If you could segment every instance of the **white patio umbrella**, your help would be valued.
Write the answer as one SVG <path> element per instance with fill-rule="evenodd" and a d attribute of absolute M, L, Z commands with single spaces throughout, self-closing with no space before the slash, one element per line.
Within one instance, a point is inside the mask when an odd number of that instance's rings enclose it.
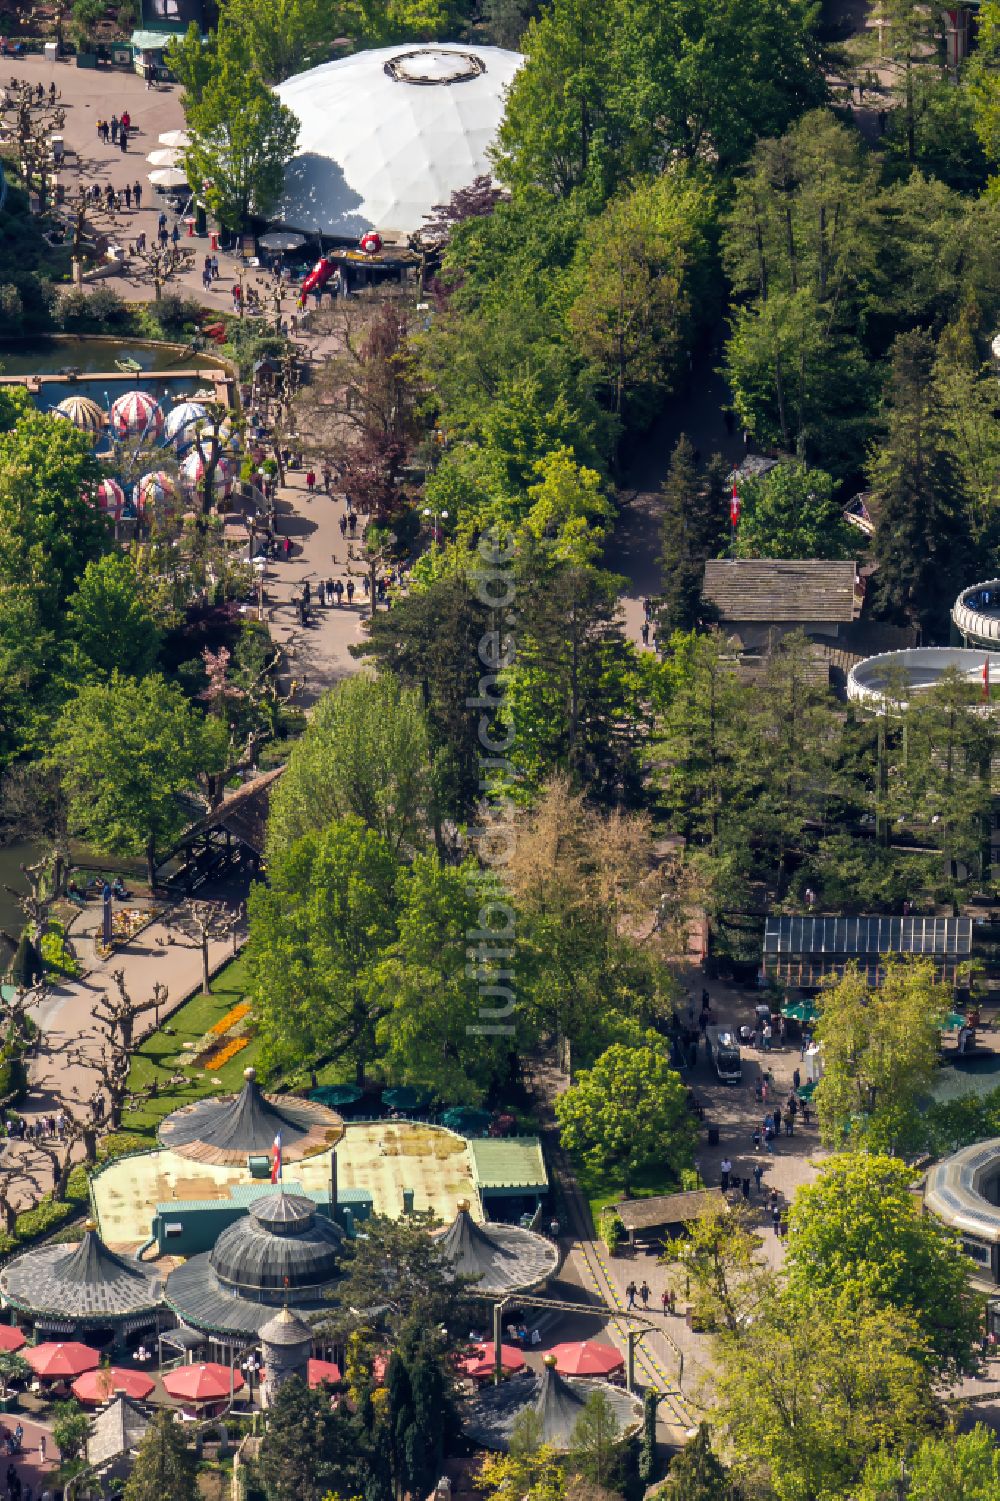
<path fill-rule="evenodd" d="M 181 186 L 187 183 L 187 174 L 184 170 L 174 167 L 156 169 L 148 174 L 148 179 L 155 187 L 169 188 Z"/>
<path fill-rule="evenodd" d="M 163 133 L 158 136 L 158 140 L 161 145 L 169 148 L 182 149 L 190 145 L 190 138 L 187 131 L 175 129 Z"/>
<path fill-rule="evenodd" d="M 306 237 L 300 233 L 289 231 L 270 231 L 257 239 L 257 244 L 268 250 L 279 251 L 291 251 L 299 248 L 306 243 Z"/>
<path fill-rule="evenodd" d="M 148 163 L 157 168 L 167 168 L 180 166 L 182 158 L 180 150 L 174 148 L 153 150 L 146 158 Z"/>

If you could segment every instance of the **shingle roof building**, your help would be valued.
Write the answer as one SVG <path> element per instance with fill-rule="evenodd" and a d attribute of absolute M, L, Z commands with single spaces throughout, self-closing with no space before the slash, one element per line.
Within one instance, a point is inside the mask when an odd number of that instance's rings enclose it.
<path fill-rule="evenodd" d="M 706 563 L 702 593 L 723 624 L 745 622 L 785 624 L 804 623 L 849 623 L 860 613 L 861 597 L 856 587 L 856 566 L 854 562 L 837 560 L 713 559 Z"/>
<path fill-rule="evenodd" d="M 238 1096 L 214 1097 L 193 1102 L 165 1118 L 159 1126 L 159 1140 L 164 1147 L 195 1160 L 218 1165 L 245 1165 L 248 1156 L 269 1153 L 276 1137 L 280 1133 L 283 1161 L 296 1161 L 333 1147 L 343 1134 L 343 1121 L 336 1112 L 314 1101 L 285 1095 L 264 1095 L 256 1081 L 255 1069 L 246 1069 L 244 1087 Z"/>
<path fill-rule="evenodd" d="M 0 1274 L 0 1301 L 31 1318 L 39 1327 L 57 1330 L 113 1327 L 126 1323 L 134 1327 L 147 1320 L 152 1323 L 163 1301 L 163 1282 L 156 1269 L 110 1251 L 92 1226 L 77 1245 L 46 1245 L 25 1252 L 11 1261 Z"/>

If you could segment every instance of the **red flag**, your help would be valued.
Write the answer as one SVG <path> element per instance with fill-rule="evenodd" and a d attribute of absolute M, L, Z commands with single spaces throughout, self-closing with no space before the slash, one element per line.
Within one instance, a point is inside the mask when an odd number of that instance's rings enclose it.
<path fill-rule="evenodd" d="M 281 1137 L 280 1132 L 275 1135 L 272 1149 L 271 1178 L 272 1185 L 278 1183 L 282 1178 L 282 1154 Z"/>
<path fill-rule="evenodd" d="M 988 657 L 984 660 L 983 674 L 983 697 L 986 701 L 990 699 L 990 661 Z"/>
<path fill-rule="evenodd" d="M 734 478 L 733 482 L 731 499 L 730 504 L 730 518 L 733 529 L 738 525 L 741 517 L 741 503 L 736 479 Z"/>

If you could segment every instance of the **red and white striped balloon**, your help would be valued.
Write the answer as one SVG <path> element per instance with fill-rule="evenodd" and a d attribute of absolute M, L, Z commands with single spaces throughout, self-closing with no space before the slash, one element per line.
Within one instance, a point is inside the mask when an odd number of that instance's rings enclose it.
<path fill-rule="evenodd" d="M 183 461 L 180 466 L 181 484 L 186 494 L 196 493 L 204 478 L 205 466 L 200 454 L 194 449 Z M 229 460 L 221 455 L 216 464 L 212 480 L 213 488 L 216 493 L 228 497 L 231 493 L 233 485 L 233 467 Z"/>
<path fill-rule="evenodd" d="M 151 511 L 160 519 L 173 508 L 177 499 L 177 486 L 173 478 L 165 471 L 160 470 L 147 473 L 140 478 L 138 486 L 138 508 L 141 516 L 147 517 Z"/>
<path fill-rule="evenodd" d="M 163 413 L 155 399 L 147 391 L 135 390 L 126 393 L 115 400 L 110 409 L 109 423 L 113 434 L 119 439 L 142 438 L 150 442 L 156 441 L 162 433 L 164 422 Z"/>
<path fill-rule="evenodd" d="M 105 478 L 99 485 L 92 495 L 92 502 L 97 509 L 117 522 L 125 505 L 125 492 L 119 483 L 111 478 Z"/>

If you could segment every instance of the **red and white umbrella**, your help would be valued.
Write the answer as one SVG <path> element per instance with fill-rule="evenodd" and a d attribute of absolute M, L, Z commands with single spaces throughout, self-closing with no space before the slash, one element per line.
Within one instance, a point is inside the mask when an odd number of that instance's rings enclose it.
<path fill-rule="evenodd" d="M 201 486 L 205 473 L 205 465 L 196 448 L 186 456 L 180 466 L 180 477 L 182 487 L 187 494 L 194 494 Z M 217 460 L 212 478 L 212 487 L 216 494 L 227 496 L 231 493 L 233 484 L 233 465 L 223 455 Z"/>
<path fill-rule="evenodd" d="M 624 1368 L 624 1357 L 615 1347 L 591 1340 L 558 1344 L 549 1352 L 556 1357 L 556 1370 L 563 1375 L 584 1376 L 605 1376 Z"/>
<path fill-rule="evenodd" d="M 27 1343 L 26 1336 L 14 1325 L 0 1325 L 0 1350 L 11 1353 L 20 1351 Z"/>
<path fill-rule="evenodd" d="M 155 1382 L 143 1372 L 125 1368 L 110 1367 L 88 1371 L 72 1382 L 71 1387 L 73 1394 L 82 1402 L 93 1405 L 104 1403 L 119 1391 L 136 1400 L 144 1400 L 155 1390 Z"/>
<path fill-rule="evenodd" d="M 117 521 L 124 507 L 126 497 L 123 489 L 119 483 L 111 478 L 105 478 L 92 494 L 92 502 L 99 511 Z"/>
<path fill-rule="evenodd" d="M 217 1401 L 229 1397 L 231 1391 L 236 1392 L 244 1387 L 244 1379 L 238 1370 L 221 1364 L 208 1362 L 195 1365 L 181 1366 L 163 1376 L 163 1386 L 170 1396 L 193 1402 Z"/>
<path fill-rule="evenodd" d="M 494 1342 L 486 1342 L 475 1347 L 473 1353 L 459 1363 L 460 1370 L 466 1375 L 477 1379 L 490 1377 L 494 1375 L 496 1367 L 495 1346 Z M 517 1347 L 506 1344 L 500 1344 L 501 1369 L 507 1373 L 514 1373 L 524 1369 L 526 1363 L 523 1354 Z"/>
<path fill-rule="evenodd" d="M 79 1342 L 63 1342 L 45 1342 L 36 1346 L 24 1348 L 23 1357 L 40 1378 L 48 1379 L 73 1378 L 100 1365 L 98 1352 Z"/>
<path fill-rule="evenodd" d="M 152 443 L 159 438 L 163 430 L 164 420 L 162 410 L 154 398 L 145 390 L 133 390 L 116 399 L 110 409 L 109 423 L 113 433 L 118 439 L 141 438 Z"/>

